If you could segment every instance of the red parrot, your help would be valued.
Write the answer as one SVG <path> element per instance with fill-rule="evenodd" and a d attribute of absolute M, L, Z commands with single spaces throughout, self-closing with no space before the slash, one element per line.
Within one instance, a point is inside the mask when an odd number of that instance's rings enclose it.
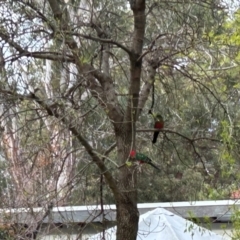
<path fill-rule="evenodd" d="M 164 127 L 164 122 L 163 117 L 159 114 L 157 114 L 155 118 L 154 116 L 155 121 L 154 128 L 157 129 L 163 129 Z M 152 142 L 153 144 L 156 143 L 158 135 L 159 135 L 159 131 L 155 131 L 153 135 L 153 139 Z"/>
<path fill-rule="evenodd" d="M 134 151 L 133 149 L 130 153 L 130 159 L 139 161 L 141 163 L 146 163 L 150 165 L 156 169 L 160 171 L 160 169 L 156 166 L 153 164 L 151 159 L 145 155 L 141 153 L 136 153 L 135 149 Z"/>

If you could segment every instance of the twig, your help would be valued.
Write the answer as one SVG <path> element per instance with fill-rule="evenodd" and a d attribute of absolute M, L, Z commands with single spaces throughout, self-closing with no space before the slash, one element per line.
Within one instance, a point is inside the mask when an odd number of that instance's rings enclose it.
<path fill-rule="evenodd" d="M 33 239 L 37 239 L 37 236 L 40 228 L 43 222 L 48 215 L 49 217 L 49 213 L 50 215 L 52 208 L 53 210 L 53 204 L 51 201 L 47 208 L 47 210 L 40 221 L 39 221 L 35 230 L 34 229 L 32 236 L 33 234 Z"/>

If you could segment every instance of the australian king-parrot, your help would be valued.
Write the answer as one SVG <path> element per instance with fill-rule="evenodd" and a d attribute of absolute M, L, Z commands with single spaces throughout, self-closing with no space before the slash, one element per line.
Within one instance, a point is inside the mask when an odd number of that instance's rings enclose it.
<path fill-rule="evenodd" d="M 154 126 L 155 129 L 159 129 L 159 130 L 164 128 L 164 122 L 163 117 L 159 114 L 158 114 L 154 117 L 155 121 Z M 155 131 L 153 135 L 153 139 L 152 142 L 153 144 L 156 143 L 158 135 L 159 135 L 159 131 Z"/>
<path fill-rule="evenodd" d="M 130 153 L 130 159 L 138 161 L 141 163 L 146 163 L 150 165 L 156 169 L 160 171 L 160 170 L 157 166 L 153 164 L 151 159 L 145 155 L 141 153 L 136 153 L 135 149 L 134 151 L 133 149 Z"/>

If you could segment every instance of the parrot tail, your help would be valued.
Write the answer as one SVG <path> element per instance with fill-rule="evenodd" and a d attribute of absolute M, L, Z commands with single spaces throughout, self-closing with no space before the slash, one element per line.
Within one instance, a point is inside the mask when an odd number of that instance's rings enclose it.
<path fill-rule="evenodd" d="M 159 168 L 151 162 L 150 162 L 147 164 L 151 165 L 151 166 L 159 171 L 161 171 L 161 169 Z"/>
<path fill-rule="evenodd" d="M 155 144 L 157 140 L 157 138 L 159 134 L 159 132 L 157 131 L 155 132 L 154 133 L 152 143 Z"/>

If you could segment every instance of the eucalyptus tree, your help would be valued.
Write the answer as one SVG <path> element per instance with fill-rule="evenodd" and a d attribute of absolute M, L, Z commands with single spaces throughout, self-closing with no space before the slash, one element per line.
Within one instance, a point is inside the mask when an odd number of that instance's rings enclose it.
<path fill-rule="evenodd" d="M 190 129 L 181 122 L 183 134 L 179 134 L 175 124 L 184 115 L 186 99 L 184 88 L 198 88 L 215 96 L 210 87 L 203 85 L 199 77 L 208 79 L 208 75 L 200 74 L 196 76 L 201 67 L 192 52 L 196 52 L 204 58 L 207 54 L 206 47 L 210 42 L 204 37 L 218 21 L 223 9 L 218 1 L 211 0 L 202 2 L 191 1 L 159 2 L 141 0 L 121 1 L 68 1 L 46 0 L 41 2 L 33 0 L 22 0 L 18 1 L 4 0 L 1 4 L 0 30 L 1 48 L 1 83 L 0 90 L 2 105 L 2 139 L 5 156 L 12 164 L 11 174 L 17 189 L 21 189 L 28 183 L 27 189 L 34 189 L 21 196 L 23 204 L 25 196 L 33 196 L 37 188 L 32 182 L 45 186 L 40 194 L 45 198 L 48 191 L 47 200 L 61 199 L 70 195 L 75 179 L 93 162 L 110 190 L 117 207 L 117 239 L 136 239 L 137 234 L 139 213 L 137 207 L 138 176 L 135 163 L 129 164 L 129 153 L 131 149 L 151 151 L 151 141 L 141 141 L 141 137 L 146 138 L 145 133 L 153 130 L 145 130 L 151 119 L 147 110 L 163 112 L 167 117 L 174 116 L 168 127 L 174 126 L 172 131 L 164 130 L 165 138 L 170 144 L 174 141 L 168 136 L 176 133 L 178 140 L 183 139 L 177 149 L 175 141 L 173 148 L 177 157 L 181 159 L 187 156 L 187 152 L 179 153 L 181 145 L 190 149 L 207 170 L 201 156 L 195 148 L 195 141 Z M 170 160 L 172 156 L 169 152 L 165 154 L 164 148 L 160 147 L 155 150 L 163 158 Z M 82 169 L 79 173 L 73 171 L 78 160 Z M 175 109 L 171 107 L 171 101 L 179 101 L 179 108 Z M 155 97 L 148 98 L 151 90 Z M 183 95 L 181 99 L 177 97 L 182 91 Z M 187 109 L 191 111 L 189 104 Z M 33 203 L 37 199 L 31 199 Z M 31 178 L 36 180 L 31 182 Z"/>

